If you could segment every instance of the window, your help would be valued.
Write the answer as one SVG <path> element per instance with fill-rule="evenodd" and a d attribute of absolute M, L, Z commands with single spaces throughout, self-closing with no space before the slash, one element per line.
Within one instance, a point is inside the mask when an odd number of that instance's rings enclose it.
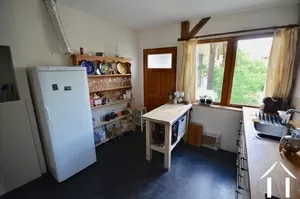
<path fill-rule="evenodd" d="M 227 49 L 227 41 L 224 42 L 206 43 L 198 45 L 197 50 L 198 58 L 196 63 L 197 67 L 196 84 L 196 96 L 207 95 L 213 97 L 215 102 L 221 102 L 221 96 L 224 76 L 225 62 L 226 53 Z"/>
<path fill-rule="evenodd" d="M 171 69 L 172 67 L 172 54 L 170 53 L 168 54 L 154 54 L 148 55 L 148 68 L 155 69 Z"/>
<path fill-rule="evenodd" d="M 201 96 L 211 96 L 214 100 L 215 104 L 240 107 L 244 105 L 247 106 L 259 106 L 261 103 L 264 96 L 265 83 L 270 52 L 273 40 L 271 35 L 260 35 L 262 36 L 248 37 L 235 37 L 198 41 L 197 50 L 197 60 L 196 65 L 197 69 L 196 82 L 196 95 L 198 99 Z"/>

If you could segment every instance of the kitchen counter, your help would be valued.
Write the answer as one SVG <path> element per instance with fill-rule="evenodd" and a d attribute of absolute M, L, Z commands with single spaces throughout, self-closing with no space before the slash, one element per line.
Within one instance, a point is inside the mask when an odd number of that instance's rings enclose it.
<path fill-rule="evenodd" d="M 183 104 L 165 104 L 147 113 L 142 116 L 144 120 L 152 120 L 150 121 L 161 123 L 170 125 L 174 123 L 178 118 L 192 108 L 192 104 L 185 105 Z"/>
<path fill-rule="evenodd" d="M 255 137 L 255 130 L 253 124 L 253 119 L 256 118 L 255 113 L 259 110 L 252 108 L 247 108 L 243 107 L 243 116 L 245 139 L 246 143 L 247 157 L 249 180 L 251 199 L 265 199 L 265 194 L 267 191 L 267 177 L 272 177 L 272 195 L 281 198 L 285 198 L 285 178 L 289 177 L 289 176 L 282 167 L 279 162 L 280 161 L 290 171 L 296 176 L 297 180 L 291 177 L 290 178 L 291 195 L 291 199 L 300 199 L 300 152 L 294 156 L 286 154 L 279 153 L 279 143 L 277 142 L 265 140 Z M 275 168 L 271 171 L 269 175 L 262 179 L 260 179 L 270 168 L 277 160 L 278 162 Z"/>
<path fill-rule="evenodd" d="M 155 109 L 150 112 L 143 115 L 142 117 L 146 122 L 146 158 L 149 162 L 152 158 L 152 149 L 159 152 L 164 153 L 164 168 L 169 169 L 171 165 L 171 153 L 180 140 L 185 134 L 188 130 L 189 118 L 189 113 L 192 106 L 191 104 L 186 105 L 182 104 L 165 104 Z M 165 137 L 164 141 L 165 143 L 161 146 L 159 146 L 152 144 L 152 127 L 151 122 L 162 124 L 164 124 L 165 128 Z M 174 142 L 176 143 L 172 143 L 172 124 L 184 115 L 186 115 L 186 118 L 184 127 L 185 127 L 183 131 L 178 133 L 177 141 Z M 183 121 L 184 123 L 184 119 L 182 117 Z"/>

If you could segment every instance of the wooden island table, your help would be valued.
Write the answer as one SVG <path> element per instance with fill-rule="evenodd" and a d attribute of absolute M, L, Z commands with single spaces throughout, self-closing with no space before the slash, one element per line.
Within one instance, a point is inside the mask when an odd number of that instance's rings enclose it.
<path fill-rule="evenodd" d="M 172 151 L 184 135 L 188 131 L 189 115 L 190 110 L 192 106 L 191 104 L 186 105 L 184 104 L 165 104 L 143 115 L 142 117 L 146 122 L 146 158 L 149 162 L 152 158 L 152 149 L 159 152 L 164 153 L 164 167 L 169 170 L 171 163 L 171 153 Z M 152 144 L 152 133 L 151 122 L 157 123 L 165 125 L 165 139 L 164 145 L 156 145 Z M 171 144 L 172 142 L 172 125 L 180 118 L 186 114 L 186 121 L 185 130 L 179 136 L 175 143 Z"/>

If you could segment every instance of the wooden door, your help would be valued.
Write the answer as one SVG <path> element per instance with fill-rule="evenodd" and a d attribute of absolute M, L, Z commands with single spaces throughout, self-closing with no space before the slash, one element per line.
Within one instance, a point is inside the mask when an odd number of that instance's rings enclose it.
<path fill-rule="evenodd" d="M 144 103 L 148 110 L 149 111 L 154 109 L 168 102 L 169 100 L 168 96 L 169 92 L 174 92 L 176 85 L 176 71 L 177 51 L 177 47 L 167 47 L 169 48 L 145 49 L 144 50 Z"/>

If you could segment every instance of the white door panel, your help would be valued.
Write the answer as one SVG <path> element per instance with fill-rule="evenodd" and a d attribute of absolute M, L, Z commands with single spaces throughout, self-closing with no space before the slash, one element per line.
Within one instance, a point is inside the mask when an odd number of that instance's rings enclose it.
<path fill-rule="evenodd" d="M 4 103 L 0 104 L 0 164 L 2 176 L 4 187 L 4 191 L 9 191 L 16 188 L 41 176 L 41 172 L 39 164 L 36 150 L 31 129 L 29 118 L 26 106 L 25 101 L 17 101 Z"/>

